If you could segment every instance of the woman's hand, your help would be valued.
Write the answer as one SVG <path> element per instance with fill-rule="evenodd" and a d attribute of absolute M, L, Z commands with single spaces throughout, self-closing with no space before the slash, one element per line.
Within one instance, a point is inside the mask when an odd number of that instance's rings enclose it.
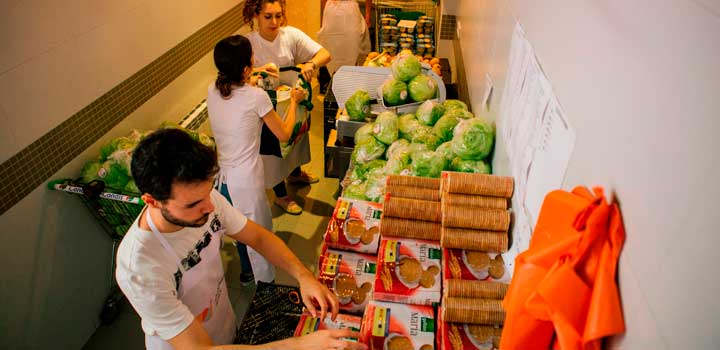
<path fill-rule="evenodd" d="M 368 347 L 363 344 L 353 341 L 345 340 L 342 338 L 359 338 L 359 332 L 353 332 L 348 329 L 344 329 L 342 330 L 320 330 L 310 334 L 301 337 L 288 339 L 286 340 L 292 344 L 288 344 L 288 348 L 298 350 L 337 350 L 341 349 L 356 350 L 366 350 Z"/>
<path fill-rule="evenodd" d="M 291 99 L 293 102 L 300 103 L 301 101 L 305 100 L 306 96 L 306 92 L 303 89 L 293 88 L 291 92 Z"/>
<path fill-rule="evenodd" d="M 312 62 L 307 62 L 305 63 L 300 65 L 301 71 L 301 73 L 307 82 L 310 82 L 314 75 L 314 72 L 316 67 L 314 63 Z"/>
<path fill-rule="evenodd" d="M 330 310 L 332 315 L 330 319 L 335 320 L 339 309 L 339 302 L 337 297 L 325 286 L 315 279 L 313 275 L 309 273 L 298 279 L 299 284 L 303 301 L 309 312 L 315 317 L 322 319 L 326 317 L 328 310 Z"/>
<path fill-rule="evenodd" d="M 255 69 L 255 71 L 260 72 L 264 72 L 273 77 L 279 77 L 279 70 L 276 64 L 275 64 L 271 62 Z"/>

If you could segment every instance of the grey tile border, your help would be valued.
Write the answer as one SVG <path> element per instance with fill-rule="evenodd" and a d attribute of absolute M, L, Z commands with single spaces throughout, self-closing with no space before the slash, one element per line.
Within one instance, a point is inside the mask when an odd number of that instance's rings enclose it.
<path fill-rule="evenodd" d="M 221 16 L 206 25 L 146 66 L 67 119 L 4 162 L 0 166 L 0 216 L 16 204 L 69 162 L 76 157 L 136 109 L 184 72 L 210 51 L 218 40 L 233 33 L 241 27 L 241 15 L 244 2 L 240 2 Z"/>

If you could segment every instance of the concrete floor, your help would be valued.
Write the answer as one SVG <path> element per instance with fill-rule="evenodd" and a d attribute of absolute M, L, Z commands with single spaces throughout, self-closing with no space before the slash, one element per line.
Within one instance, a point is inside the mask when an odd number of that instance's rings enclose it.
<path fill-rule="evenodd" d="M 302 167 L 320 178 L 320 182 L 309 186 L 298 187 L 287 186 L 290 193 L 305 210 L 298 216 L 286 214 L 277 206 L 272 206 L 274 228 L 277 235 L 283 239 L 290 248 L 313 273 L 317 273 L 317 264 L 322 238 L 336 201 L 335 197 L 338 186 L 338 179 L 324 178 L 323 111 L 322 95 L 314 93 L 315 98 L 313 102 L 315 108 L 312 112 L 310 138 L 312 162 Z M 141 328 L 139 317 L 124 298 L 120 307 L 121 313 L 112 324 L 99 327 L 83 348 L 87 350 L 144 349 L 144 335 Z M 239 324 L 253 295 L 255 286 L 241 286 L 239 282 L 240 265 L 238 256 L 233 244 L 225 244 L 222 250 L 223 260 L 226 267 L 226 276 L 228 283 L 230 299 L 233 304 Z M 297 285 L 296 281 L 283 271 L 278 271 L 276 279 L 277 284 Z M 316 85 L 313 92 L 317 92 Z"/>

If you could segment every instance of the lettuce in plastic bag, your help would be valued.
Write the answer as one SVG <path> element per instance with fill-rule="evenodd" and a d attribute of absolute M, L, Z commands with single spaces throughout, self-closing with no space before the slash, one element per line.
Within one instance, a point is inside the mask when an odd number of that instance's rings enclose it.
<path fill-rule="evenodd" d="M 430 77 L 426 75 L 418 75 L 409 82 L 407 86 L 408 92 L 410 97 L 413 101 L 420 102 L 432 99 L 436 97 L 438 89 L 435 80 Z"/>
<path fill-rule="evenodd" d="M 131 179 L 127 184 L 124 189 L 124 192 L 129 193 L 140 194 L 140 191 L 136 185 L 136 183 Z"/>
<path fill-rule="evenodd" d="M 396 114 L 390 111 L 384 111 L 378 115 L 374 123 L 373 130 L 373 135 L 381 142 L 387 145 L 392 144 L 398 137 L 399 133 L 398 122 L 398 118 Z"/>
<path fill-rule="evenodd" d="M 464 119 L 470 119 L 474 118 L 474 114 L 466 110 L 458 108 L 454 108 L 456 109 L 451 109 L 446 111 L 444 115 L 447 116 L 452 116 L 456 118 L 461 120 Z"/>
<path fill-rule="evenodd" d="M 381 159 L 376 159 L 363 164 L 356 164 L 354 168 L 351 180 L 357 180 L 355 179 L 363 180 L 367 180 L 367 174 L 373 170 L 380 168 L 384 168 L 386 164 L 386 161 Z"/>
<path fill-rule="evenodd" d="M 101 147 L 100 154 L 100 159 L 103 161 L 107 159 L 111 154 L 118 150 L 125 149 L 133 150 L 136 145 L 137 144 L 127 137 L 119 137 L 111 140 L 106 143 Z"/>
<path fill-rule="evenodd" d="M 408 97 L 408 89 L 407 85 L 403 82 L 395 79 L 387 79 L 383 84 L 381 88 L 383 97 L 384 104 L 387 106 L 393 106 L 403 104 L 405 103 Z"/>
<path fill-rule="evenodd" d="M 452 143 L 453 142 L 450 141 L 443 143 L 439 146 L 438 146 L 435 152 L 441 155 L 449 162 L 453 160 L 456 156 L 453 151 L 452 148 Z"/>
<path fill-rule="evenodd" d="M 351 158 L 355 164 L 362 164 L 379 158 L 383 156 L 387 147 L 382 143 L 373 137 L 364 140 L 360 143 L 356 145 L 351 156 Z"/>
<path fill-rule="evenodd" d="M 467 105 L 463 102 L 459 100 L 455 99 L 448 99 L 443 102 L 443 105 L 447 111 L 454 109 L 457 109 L 468 110 L 468 109 Z"/>
<path fill-rule="evenodd" d="M 428 149 L 433 151 L 443 142 L 440 138 L 430 130 L 430 131 L 421 134 L 415 138 L 414 137 L 414 142 L 421 143 L 426 145 Z"/>
<path fill-rule="evenodd" d="M 451 113 L 447 113 L 441 117 L 433 127 L 433 133 L 439 137 L 443 141 L 448 141 L 452 139 L 453 135 L 453 131 L 459 122 L 459 119 Z"/>
<path fill-rule="evenodd" d="M 365 195 L 367 199 L 374 202 L 378 202 L 383 203 L 384 198 L 387 176 L 384 169 L 375 169 L 368 173 L 367 178 L 367 182 Z"/>
<path fill-rule="evenodd" d="M 384 168 L 384 172 L 389 175 L 409 175 L 408 171 L 411 169 L 410 163 L 410 159 L 409 157 L 404 160 L 401 158 L 393 158 L 388 160 Z"/>
<path fill-rule="evenodd" d="M 477 118 L 464 120 L 457 125 L 454 131 L 454 136 L 452 140 L 452 148 L 454 153 L 463 160 L 481 160 L 488 156 L 492 149 L 494 140 L 494 130 L 492 126 Z"/>
<path fill-rule="evenodd" d="M 373 123 L 366 123 L 366 124 L 357 129 L 357 130 L 354 136 L 354 141 L 356 144 L 361 143 L 365 140 L 369 138 L 374 138 L 373 133 Z"/>
<path fill-rule="evenodd" d="M 366 188 L 366 182 L 362 181 L 357 181 L 359 182 L 354 182 L 350 184 L 345 187 L 343 192 L 342 197 L 363 200 L 367 200 L 367 197 L 365 196 Z"/>
<path fill-rule="evenodd" d="M 438 178 L 447 165 L 447 160 L 442 155 L 432 151 L 421 151 L 413 153 L 411 165 L 415 175 L 416 176 Z"/>
<path fill-rule="evenodd" d="M 421 73 L 421 64 L 419 60 L 413 55 L 398 55 L 391 65 L 391 69 L 393 77 L 398 80 L 404 82 L 408 82 Z"/>
<path fill-rule="evenodd" d="M 442 104 L 432 101 L 424 101 L 418 108 L 415 114 L 418 120 L 422 123 L 429 126 L 433 126 L 441 117 L 445 113 L 445 109 Z"/>
<path fill-rule="evenodd" d="M 404 114 L 398 118 L 398 124 L 399 132 L 399 136 L 407 140 L 411 140 L 413 131 L 420 127 L 421 125 L 414 114 Z"/>
<path fill-rule="evenodd" d="M 103 163 L 96 161 L 90 161 L 85 163 L 81 171 L 82 182 L 90 182 L 94 180 L 103 180 L 106 174 L 106 170 L 103 167 Z"/>
<path fill-rule="evenodd" d="M 363 121 L 370 112 L 370 97 L 367 91 L 359 89 L 349 97 L 345 103 L 345 107 L 348 114 L 351 120 L 358 121 Z"/>
<path fill-rule="evenodd" d="M 452 161 L 450 168 L 454 171 L 461 172 L 476 173 L 487 174 L 491 174 L 491 168 L 489 164 L 482 160 L 464 160 L 456 156 Z"/>
<path fill-rule="evenodd" d="M 406 163 L 409 161 L 410 153 L 409 147 L 410 143 L 404 139 L 398 139 L 389 146 L 386 152 L 386 159 L 390 160 L 394 159 L 398 159 Z"/>
<path fill-rule="evenodd" d="M 124 189 L 127 184 L 131 179 L 127 172 L 125 168 L 119 164 L 111 160 L 109 160 L 103 163 L 103 168 L 107 170 L 105 177 L 102 179 L 108 187 L 118 190 Z"/>

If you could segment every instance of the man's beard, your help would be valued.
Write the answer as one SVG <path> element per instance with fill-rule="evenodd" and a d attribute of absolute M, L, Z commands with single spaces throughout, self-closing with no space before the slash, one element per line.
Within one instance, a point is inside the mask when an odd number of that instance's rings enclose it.
<path fill-rule="evenodd" d="M 161 213 L 164 219 L 172 224 L 183 227 L 199 227 L 203 226 L 207 222 L 209 217 L 209 213 L 194 221 L 184 221 L 175 217 L 171 214 L 165 208 L 161 208 Z"/>

